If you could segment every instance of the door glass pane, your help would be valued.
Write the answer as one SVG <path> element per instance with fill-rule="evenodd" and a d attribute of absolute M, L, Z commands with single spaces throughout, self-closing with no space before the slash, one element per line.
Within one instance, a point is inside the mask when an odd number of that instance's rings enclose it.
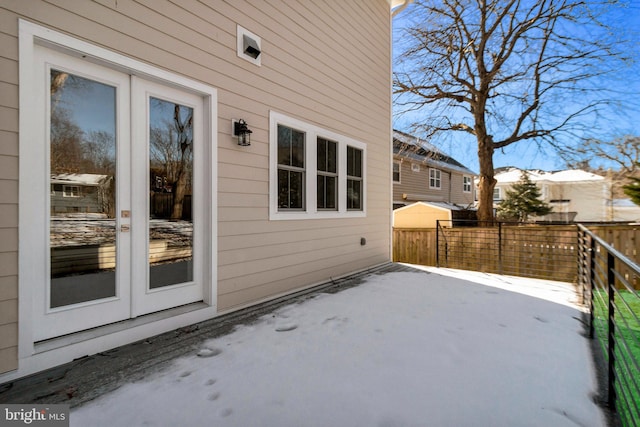
<path fill-rule="evenodd" d="M 116 236 L 115 202 L 116 198 L 115 178 L 116 174 L 116 88 L 108 85 L 69 73 L 51 69 L 50 76 L 50 268 L 51 279 L 50 308 L 115 296 Z"/>
<path fill-rule="evenodd" d="M 192 259 L 193 241 L 193 219 L 192 215 L 193 195 L 193 108 L 152 97 L 149 101 L 150 114 L 149 145 L 150 172 L 149 227 L 149 288 L 156 288 L 193 281 L 193 263 Z"/>

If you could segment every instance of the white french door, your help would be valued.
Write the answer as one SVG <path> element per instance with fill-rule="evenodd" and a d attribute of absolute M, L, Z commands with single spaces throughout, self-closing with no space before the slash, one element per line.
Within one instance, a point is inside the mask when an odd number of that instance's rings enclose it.
<path fill-rule="evenodd" d="M 140 125 L 134 126 L 132 150 L 132 213 L 133 265 L 132 272 L 133 294 L 132 315 L 136 316 L 198 301 L 203 300 L 203 256 L 204 235 L 202 231 L 203 217 L 203 185 L 202 172 L 205 168 L 203 150 L 203 97 L 133 77 L 132 88 L 133 122 Z"/>
<path fill-rule="evenodd" d="M 34 126 L 41 117 L 47 117 L 40 132 L 44 149 L 42 154 L 34 154 L 43 166 L 42 170 L 33 170 L 42 186 L 33 190 L 33 197 L 40 198 L 45 208 L 32 214 L 34 225 L 45 232 L 45 241 L 34 245 L 34 266 L 38 284 L 33 295 L 34 309 L 34 342 L 120 321 L 161 310 L 203 300 L 204 224 L 204 104 L 201 96 L 169 86 L 143 80 L 122 72 L 36 45 L 34 59 L 35 72 L 41 76 L 41 111 L 34 111 Z"/>

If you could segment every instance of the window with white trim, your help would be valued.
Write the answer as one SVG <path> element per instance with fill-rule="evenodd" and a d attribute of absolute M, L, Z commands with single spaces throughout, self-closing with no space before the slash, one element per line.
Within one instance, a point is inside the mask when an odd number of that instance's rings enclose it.
<path fill-rule="evenodd" d="M 302 121 L 271 111 L 270 116 L 270 220 L 328 218 L 362 216 L 366 215 L 366 144 Z"/>
<path fill-rule="evenodd" d="M 347 210 L 362 210 L 363 182 L 363 172 L 362 165 L 363 151 L 352 146 L 347 146 Z"/>
<path fill-rule="evenodd" d="M 470 193 L 472 190 L 472 180 L 470 176 L 463 176 L 463 192 L 468 193 Z"/>
<path fill-rule="evenodd" d="M 395 162 L 394 160 L 393 165 L 393 182 L 396 183 L 400 183 L 401 181 L 401 163 L 399 162 Z"/>
<path fill-rule="evenodd" d="M 319 137 L 317 139 L 317 208 L 320 210 L 336 210 L 338 205 L 338 201 L 337 197 L 338 193 L 338 165 L 337 150 L 338 142 Z"/>
<path fill-rule="evenodd" d="M 441 171 L 438 169 L 429 169 L 429 188 L 434 189 L 441 189 Z"/>
<path fill-rule="evenodd" d="M 305 133 L 282 125 L 277 125 L 278 163 L 278 209 L 297 210 L 304 210 L 305 206 L 304 202 L 305 196 Z"/>
<path fill-rule="evenodd" d="M 501 193 L 500 188 L 496 187 L 494 187 L 493 194 L 493 200 L 501 200 Z"/>
<path fill-rule="evenodd" d="M 64 185 L 63 190 L 63 197 L 80 197 L 80 186 Z"/>

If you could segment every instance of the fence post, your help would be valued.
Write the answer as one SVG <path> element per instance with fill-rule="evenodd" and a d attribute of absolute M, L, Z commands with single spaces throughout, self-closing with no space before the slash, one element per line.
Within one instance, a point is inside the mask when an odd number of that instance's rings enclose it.
<path fill-rule="evenodd" d="M 440 220 L 436 220 L 436 267 L 438 268 L 440 267 L 439 260 L 440 260 L 439 253 L 439 238 L 440 224 Z"/>
<path fill-rule="evenodd" d="M 499 270 L 499 274 L 503 274 L 503 266 L 502 235 L 502 228 L 501 224 L 502 224 L 499 220 L 498 223 L 498 244 Z"/>
<path fill-rule="evenodd" d="M 589 336 L 592 340 L 595 336 L 594 325 L 594 311 L 595 307 L 594 302 L 594 289 L 596 269 L 595 266 L 596 257 L 595 244 L 596 243 L 592 236 L 589 236 L 590 243 L 589 254 L 589 299 L 590 297 L 589 306 L 590 315 L 589 330 Z"/>
<path fill-rule="evenodd" d="M 615 412 L 616 403 L 615 380 L 615 276 L 614 272 L 615 264 L 615 259 L 613 254 L 607 251 L 607 270 L 608 292 L 608 401 L 610 408 Z"/>

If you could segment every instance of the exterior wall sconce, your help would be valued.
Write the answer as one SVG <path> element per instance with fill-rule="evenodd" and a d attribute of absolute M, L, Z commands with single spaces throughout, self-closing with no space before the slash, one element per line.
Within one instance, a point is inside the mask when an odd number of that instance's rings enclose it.
<path fill-rule="evenodd" d="M 237 120 L 233 120 L 233 135 L 238 138 L 238 145 L 243 146 L 250 146 L 251 142 L 250 141 L 250 136 L 252 132 L 248 127 L 247 123 L 242 119 Z"/>

